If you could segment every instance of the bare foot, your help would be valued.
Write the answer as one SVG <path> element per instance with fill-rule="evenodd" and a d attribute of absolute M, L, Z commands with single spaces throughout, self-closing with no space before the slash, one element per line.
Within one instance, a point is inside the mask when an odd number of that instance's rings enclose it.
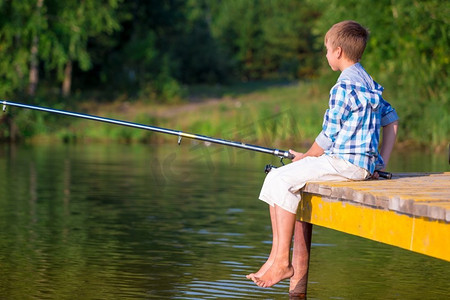
<path fill-rule="evenodd" d="M 282 280 L 289 278 L 293 276 L 294 272 L 292 265 L 284 266 L 273 264 L 265 273 L 263 276 L 259 277 L 254 277 L 254 281 L 258 286 L 263 287 L 265 288 L 270 287 L 276 284 Z"/>
<path fill-rule="evenodd" d="M 271 259 L 269 256 L 269 258 L 261 267 L 256 273 L 251 273 L 247 275 L 246 276 L 247 279 L 251 279 L 252 280 L 256 283 L 255 279 L 253 278 L 257 277 L 258 278 L 264 275 L 267 270 L 272 266 L 274 259 Z"/>

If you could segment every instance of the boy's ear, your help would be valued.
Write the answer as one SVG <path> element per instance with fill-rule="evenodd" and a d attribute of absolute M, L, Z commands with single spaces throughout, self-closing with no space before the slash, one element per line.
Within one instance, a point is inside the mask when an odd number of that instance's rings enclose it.
<path fill-rule="evenodd" d="M 337 57 L 337 58 L 341 58 L 343 54 L 342 48 L 338 46 L 335 51 L 336 51 Z"/>

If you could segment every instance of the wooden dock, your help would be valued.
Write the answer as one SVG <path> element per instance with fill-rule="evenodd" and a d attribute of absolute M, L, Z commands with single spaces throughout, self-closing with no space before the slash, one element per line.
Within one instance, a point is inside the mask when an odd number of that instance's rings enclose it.
<path fill-rule="evenodd" d="M 298 221 L 295 229 L 293 263 L 295 270 L 295 274 L 291 281 L 291 295 L 306 295 L 307 274 L 308 270 L 312 225 L 317 225 L 337 230 L 438 258 L 450 262 L 450 172 L 445 173 L 423 174 L 413 173 L 395 174 L 391 180 L 350 181 L 346 182 L 310 182 L 305 186 L 297 214 Z"/>

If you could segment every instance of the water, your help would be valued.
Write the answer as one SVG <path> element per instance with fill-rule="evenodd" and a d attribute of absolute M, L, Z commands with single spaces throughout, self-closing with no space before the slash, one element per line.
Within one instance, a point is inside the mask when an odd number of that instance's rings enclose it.
<path fill-rule="evenodd" d="M 186 142 L 184 146 L 157 147 L 144 145 L 57 145 L 0 147 L 0 299 L 288 299 L 288 280 L 270 289 L 259 288 L 245 278 L 245 274 L 255 271 L 264 261 L 270 249 L 271 235 L 267 205 L 256 199 L 264 176 L 264 164 L 278 161 L 268 155 L 221 147 L 192 146 Z M 444 299 L 450 295 L 450 263 L 316 226 L 314 226 L 308 291 L 309 299 Z M 392 158 L 391 171 L 448 171 L 445 155 L 425 155 L 417 153 L 403 153 Z"/>

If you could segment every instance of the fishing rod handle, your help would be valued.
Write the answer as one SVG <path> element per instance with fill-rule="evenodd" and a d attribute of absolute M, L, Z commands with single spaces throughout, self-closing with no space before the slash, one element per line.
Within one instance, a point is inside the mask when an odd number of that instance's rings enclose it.
<path fill-rule="evenodd" d="M 392 173 L 381 171 L 375 171 L 380 175 L 378 176 L 386 179 L 391 179 L 392 177 Z"/>
<path fill-rule="evenodd" d="M 291 159 L 289 160 L 293 160 L 295 157 L 295 155 L 289 152 L 287 152 L 286 158 Z"/>
<path fill-rule="evenodd" d="M 271 151 L 272 154 L 282 159 L 287 158 L 291 160 L 293 160 L 295 157 L 295 155 L 290 152 L 285 150 L 273 149 L 272 150 L 265 148 L 270 151 Z"/>

